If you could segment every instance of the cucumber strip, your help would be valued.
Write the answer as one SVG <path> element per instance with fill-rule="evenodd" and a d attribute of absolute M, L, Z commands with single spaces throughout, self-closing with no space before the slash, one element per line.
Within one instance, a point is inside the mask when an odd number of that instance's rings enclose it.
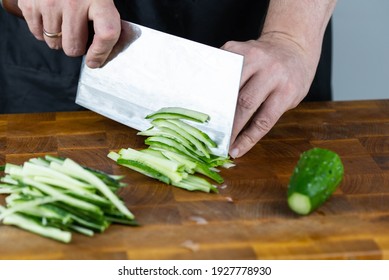
<path fill-rule="evenodd" d="M 86 195 L 86 196 L 95 194 L 94 193 L 94 192 L 89 189 L 80 186 L 83 186 L 83 182 L 77 186 L 67 181 L 61 180 L 57 178 L 53 177 L 48 177 L 40 175 L 30 177 L 32 178 L 36 181 L 58 187 L 62 189 L 70 190 L 74 192 Z"/>
<path fill-rule="evenodd" d="M 23 170 L 21 166 L 8 163 L 6 163 L 5 168 L 5 173 L 9 174 L 11 177 L 11 178 L 15 179 L 23 177 Z"/>
<path fill-rule="evenodd" d="M 144 153 L 138 151 L 130 148 L 126 149 L 119 150 L 119 153 L 122 159 L 126 159 L 134 161 L 139 162 L 154 169 L 170 179 L 173 182 L 178 182 L 185 178 L 187 174 L 182 172 L 184 166 L 171 161 L 167 159 L 164 159 L 157 157 Z"/>
<path fill-rule="evenodd" d="M 195 137 L 190 133 L 181 127 L 177 125 L 171 121 L 167 120 L 157 119 L 152 121 L 152 125 L 159 127 L 166 127 L 174 131 L 179 134 L 186 139 L 195 146 L 198 151 L 201 152 L 201 155 L 207 158 L 210 158 L 210 154 L 207 148 L 204 144 L 204 143 Z"/>
<path fill-rule="evenodd" d="M 71 218 L 77 223 L 83 227 L 89 228 L 90 229 L 101 233 L 105 231 L 109 226 L 109 221 L 108 223 L 105 219 L 104 223 L 100 223 L 93 222 L 74 214 L 71 214 Z"/>
<path fill-rule="evenodd" d="M 53 178 L 41 176 L 35 176 L 32 178 L 36 181 L 54 186 L 60 187 L 67 190 L 70 190 L 70 192 L 66 192 L 66 194 L 82 199 L 87 200 L 87 201 L 100 206 L 109 206 L 112 204 L 108 200 L 94 193 L 88 191 L 84 188 L 82 188 L 76 187 L 64 181 Z"/>
<path fill-rule="evenodd" d="M 26 162 L 23 166 L 23 175 L 26 176 L 42 176 L 54 178 L 68 183 L 74 186 L 84 188 L 90 188 L 87 184 L 75 179 L 68 175 L 63 173 L 61 168 L 56 169 L 52 168 L 52 166 L 53 162 L 50 163 L 50 167 L 41 166 Z"/>
<path fill-rule="evenodd" d="M 59 220 L 64 225 L 71 224 L 72 220 L 69 214 L 53 210 L 53 209 L 49 207 L 45 207 L 48 205 L 44 204 L 46 205 L 39 205 L 34 207 L 30 207 L 22 210 L 20 212 L 28 215 L 37 217 L 38 218 L 43 218 Z"/>
<path fill-rule="evenodd" d="M 82 166 L 84 169 L 92 173 L 110 187 L 111 187 L 117 190 L 118 189 L 125 186 L 127 185 L 118 181 L 124 178 L 124 176 L 122 175 L 112 175 L 99 170 L 93 169 L 88 167 Z"/>
<path fill-rule="evenodd" d="M 177 126 L 183 129 L 189 133 L 194 137 L 202 142 L 208 147 L 216 148 L 217 146 L 217 144 L 205 133 L 193 126 L 188 124 L 183 121 L 179 120 L 168 120 Z"/>
<path fill-rule="evenodd" d="M 17 186 L 6 184 L 0 184 L 0 194 L 9 194 L 17 192 L 18 192 L 23 188 L 21 188 Z"/>
<path fill-rule="evenodd" d="M 70 225 L 69 228 L 74 231 L 91 237 L 94 236 L 94 231 L 85 227 L 76 225 Z"/>
<path fill-rule="evenodd" d="M 100 208 L 88 202 L 74 198 L 61 192 L 50 186 L 33 180 L 33 179 L 26 177 L 22 179 L 24 183 L 30 185 L 47 194 L 53 197 L 57 200 L 77 208 L 79 208 L 83 210 L 95 213 L 98 215 L 103 215 L 103 214 Z"/>
<path fill-rule="evenodd" d="M 161 147 L 165 147 L 165 149 L 173 151 L 177 151 L 180 154 L 184 154 L 197 159 L 201 161 L 201 156 L 197 155 L 195 151 L 186 149 L 185 147 L 181 145 L 176 141 L 175 140 L 159 136 L 152 136 L 154 137 L 149 137 L 145 140 L 145 144 L 149 146 L 155 145 L 159 145 Z M 171 148 L 166 148 L 169 147 Z"/>
<path fill-rule="evenodd" d="M 45 160 L 47 160 L 49 162 L 57 162 L 58 164 L 62 164 L 65 159 L 65 158 L 60 157 L 56 156 L 49 155 L 45 155 Z"/>
<path fill-rule="evenodd" d="M 148 119 L 156 119 L 160 118 L 165 119 L 186 119 L 191 120 L 202 123 L 209 121 L 210 118 L 209 115 L 197 111 L 179 107 L 164 107 L 153 113 L 146 116 L 145 118 Z"/>
<path fill-rule="evenodd" d="M 219 192 L 217 187 L 210 183 L 206 180 L 205 179 L 198 176 L 193 176 L 192 174 L 187 180 L 194 184 L 196 184 L 206 186 L 210 188 L 210 191 L 217 193 Z"/>
<path fill-rule="evenodd" d="M 11 185 L 19 185 L 19 182 L 11 177 L 10 175 L 7 175 L 3 177 L 0 180 L 1 182 Z"/>
<path fill-rule="evenodd" d="M 174 162 L 158 157 L 129 148 L 125 149 L 121 149 L 119 152 L 121 158 L 125 159 L 129 159 L 141 162 L 146 164 L 147 165 L 151 164 L 151 165 L 155 166 L 162 167 L 166 170 L 172 171 L 173 172 L 177 172 L 183 170 L 183 166 Z"/>
<path fill-rule="evenodd" d="M 94 186 L 123 214 L 130 219 L 134 219 L 134 216 L 128 209 L 124 204 L 111 190 L 104 182 L 95 175 L 89 171 L 84 169 L 84 168 L 72 160 L 68 158 L 64 160 L 61 170 L 69 175 L 71 175 L 77 178 L 85 181 Z"/>
<path fill-rule="evenodd" d="M 188 178 L 176 183 L 172 184 L 177 187 L 183 188 L 190 191 L 199 191 L 208 192 L 213 191 L 217 192 L 217 189 L 212 185 L 204 179 L 196 176 L 190 175 Z"/>
<path fill-rule="evenodd" d="M 194 173 L 195 170 L 198 164 L 189 158 L 185 156 L 183 156 L 174 152 L 164 150 L 160 152 L 169 159 L 181 164 L 183 164 L 185 167 L 185 171 L 190 174 Z"/>
<path fill-rule="evenodd" d="M 157 128 L 145 130 L 138 133 L 137 134 L 137 135 L 144 136 L 159 136 L 169 138 L 175 141 L 183 146 L 187 149 L 199 154 L 201 157 L 203 154 L 198 152 L 198 151 L 193 144 L 184 137 L 173 130 L 166 127 L 159 127 L 161 128 Z"/>
<path fill-rule="evenodd" d="M 39 157 L 40 158 L 32 158 L 28 160 L 29 162 L 34 164 L 37 165 L 44 166 L 48 167 L 50 162 L 44 159 Z"/>
<path fill-rule="evenodd" d="M 61 230 L 57 228 L 53 227 L 44 226 L 40 224 L 32 219 L 27 218 L 19 214 L 13 214 L 4 218 L 3 223 L 7 225 L 13 225 L 26 230 L 40 235 L 46 237 L 59 241 L 66 243 L 70 243 L 72 237 L 70 232 Z"/>
<path fill-rule="evenodd" d="M 146 149 L 139 150 L 139 152 L 140 152 L 152 155 L 153 156 L 158 157 L 164 159 L 170 159 L 163 155 L 163 153 L 161 151 L 149 148 Z M 180 164 L 179 162 L 178 164 Z"/>
<path fill-rule="evenodd" d="M 117 223 L 122 224 L 134 226 L 139 226 L 139 223 L 135 220 L 130 220 L 123 218 L 111 216 L 107 215 L 106 218 L 109 221 L 113 223 Z"/>
<path fill-rule="evenodd" d="M 201 163 L 198 163 L 195 169 L 195 171 L 201 174 L 206 176 L 211 179 L 220 184 L 224 182 L 224 180 L 222 176 L 218 173 L 212 170 L 207 166 Z"/>
<path fill-rule="evenodd" d="M 162 153 L 167 157 L 172 160 L 177 160 L 175 161 L 180 162 L 186 166 L 187 166 L 188 170 L 187 172 L 191 174 L 197 172 L 208 177 L 218 183 L 222 183 L 225 181 L 224 180 L 221 176 L 221 175 L 214 171 L 213 171 L 207 166 L 201 162 L 192 160 L 191 158 L 184 155 L 179 154 L 169 151 L 162 151 Z"/>
<path fill-rule="evenodd" d="M 131 160 L 124 159 L 120 159 L 116 162 L 119 164 L 126 167 L 138 172 L 149 177 L 156 179 L 167 184 L 169 184 L 172 182 L 170 178 L 149 166 L 139 162 Z"/>
<path fill-rule="evenodd" d="M 167 184 L 170 184 L 170 179 L 166 176 L 162 174 L 154 169 L 146 165 L 139 162 L 125 159 L 122 159 L 118 153 L 112 151 L 108 154 L 108 158 L 109 158 L 113 160 L 120 165 L 124 166 L 151 178 L 157 179 Z"/>
<path fill-rule="evenodd" d="M 56 199 L 52 197 L 43 197 L 45 198 L 41 198 L 26 202 L 22 203 L 20 203 L 10 208 L 8 208 L 1 212 L 0 217 L 0 221 L 4 219 L 6 217 L 14 213 L 19 212 L 32 207 L 56 201 Z"/>

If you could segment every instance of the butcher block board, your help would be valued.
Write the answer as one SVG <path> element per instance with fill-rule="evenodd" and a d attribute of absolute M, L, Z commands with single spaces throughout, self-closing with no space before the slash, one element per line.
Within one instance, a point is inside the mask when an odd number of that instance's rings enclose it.
<path fill-rule="evenodd" d="M 64 244 L 38 236 L 11 226 L 0 225 L 0 259 L 389 259 L 389 100 L 384 100 L 370 101 L 305 103 L 286 113 L 268 135 L 243 157 L 235 160 L 236 166 L 230 169 L 223 169 L 220 174 L 226 179 L 218 194 L 191 192 L 169 186 L 117 165 L 106 157 L 109 151 L 127 147 L 144 148 L 144 137 L 136 136 L 136 131 L 89 111 L 51 113 L 0 115 L 0 166 L 7 162 L 20 164 L 30 158 L 49 154 L 72 158 L 82 164 L 114 174 L 124 174 L 128 187 L 123 188 L 119 193 L 142 226 L 136 227 L 113 225 L 105 232 L 91 237 L 74 234 L 70 244 Z M 309 216 L 298 216 L 290 211 L 286 203 L 287 184 L 301 153 L 313 147 L 320 147 L 333 150 L 341 156 L 345 169 L 345 177 L 335 194 L 321 207 Z M 4 204 L 4 195 L 0 199 Z"/>

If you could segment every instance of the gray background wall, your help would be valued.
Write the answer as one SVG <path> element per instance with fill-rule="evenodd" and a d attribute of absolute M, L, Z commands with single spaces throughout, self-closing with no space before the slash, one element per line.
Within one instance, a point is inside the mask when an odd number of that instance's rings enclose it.
<path fill-rule="evenodd" d="M 382 99 L 389 98 L 389 0 L 338 0 L 336 8 L 333 17 L 333 75 L 332 79 L 333 93 L 334 100 Z"/>

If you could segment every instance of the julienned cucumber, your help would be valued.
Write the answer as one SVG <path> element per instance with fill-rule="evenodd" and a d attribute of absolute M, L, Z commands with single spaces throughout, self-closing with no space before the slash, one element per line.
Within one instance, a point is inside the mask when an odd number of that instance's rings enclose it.
<path fill-rule="evenodd" d="M 5 199 L 7 208 L 0 205 L 0 219 L 4 224 L 16 226 L 43 236 L 67 243 L 71 241 L 73 231 L 91 236 L 96 232 L 103 232 L 112 222 L 135 225 L 134 215 L 129 211 L 121 199 L 116 195 L 116 191 L 125 185 L 120 180 L 123 176 L 116 176 L 82 166 L 69 158 L 61 158 L 48 155 L 44 157 L 30 159 L 22 165 L 15 165 L 8 162 L 5 166 L 5 176 L 0 179 L 0 193 L 9 194 Z"/>
<path fill-rule="evenodd" d="M 204 123 L 210 119 L 209 115 L 199 112 L 177 107 L 169 107 L 161 109 L 145 117 L 151 120 L 152 127 L 146 130 L 139 132 L 138 135 L 149 136 L 144 142 L 149 148 L 138 151 L 130 148 L 122 149 L 118 152 L 111 151 L 107 156 L 119 164 L 165 183 L 181 188 L 192 191 L 218 192 L 218 188 L 204 178 L 204 176 L 214 181 L 219 184 L 224 181 L 216 168 L 220 166 L 226 168 L 232 167 L 234 163 L 227 157 L 221 157 L 212 153 L 212 148 L 216 148 L 217 144 L 204 132 L 192 125 L 189 121 L 194 121 Z"/>
<path fill-rule="evenodd" d="M 311 213 L 325 202 L 334 192 L 342 180 L 344 173 L 344 168 L 340 157 L 334 152 L 326 149 L 318 148 L 314 148 L 302 153 L 291 177 L 287 194 L 287 199 L 289 207 L 295 212 L 301 215 L 306 215 Z"/>
<path fill-rule="evenodd" d="M 167 119 L 185 119 L 194 121 L 202 123 L 206 122 L 211 118 L 207 114 L 193 110 L 188 109 L 179 107 L 164 107 L 153 113 L 146 116 L 145 118 L 148 119 L 156 119 L 160 118 Z"/>

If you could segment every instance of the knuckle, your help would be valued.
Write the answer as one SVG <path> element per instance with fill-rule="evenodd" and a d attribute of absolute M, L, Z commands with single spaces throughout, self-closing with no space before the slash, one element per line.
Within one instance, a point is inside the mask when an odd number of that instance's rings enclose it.
<path fill-rule="evenodd" d="M 66 55 L 72 57 L 76 57 L 80 56 L 84 54 L 84 50 L 81 48 L 74 46 L 70 46 L 72 47 L 64 48 L 63 50 Z"/>
<path fill-rule="evenodd" d="M 272 127 L 272 123 L 270 119 L 262 118 L 258 118 L 253 120 L 252 124 L 254 128 L 255 129 L 259 131 L 264 132 L 264 134 L 265 134 L 270 131 L 270 130 Z"/>
<path fill-rule="evenodd" d="M 246 145 L 244 146 L 248 146 L 251 147 L 255 145 L 258 141 L 249 133 L 247 131 L 243 131 L 240 136 L 241 141 Z"/>
<path fill-rule="evenodd" d="M 18 2 L 18 6 L 22 11 L 24 13 L 32 13 L 33 9 L 32 1 L 19 0 Z"/>
<path fill-rule="evenodd" d="M 255 109 L 255 108 L 257 105 L 255 101 L 254 95 L 246 93 L 239 96 L 238 102 L 239 106 L 243 108 L 244 109 L 250 110 Z"/>
<path fill-rule="evenodd" d="M 108 27 L 101 31 L 99 35 L 100 39 L 104 41 L 108 41 L 109 42 L 114 41 L 118 39 L 120 34 L 120 30 L 116 28 L 113 26 L 108 26 Z"/>
<path fill-rule="evenodd" d="M 56 0 L 47 0 L 43 1 L 44 8 L 45 7 L 51 8 L 55 7 L 58 1 Z"/>
<path fill-rule="evenodd" d="M 227 50 L 231 50 L 234 49 L 234 48 L 236 44 L 236 42 L 234 41 L 229 41 L 225 43 L 223 47 L 223 49 Z"/>

